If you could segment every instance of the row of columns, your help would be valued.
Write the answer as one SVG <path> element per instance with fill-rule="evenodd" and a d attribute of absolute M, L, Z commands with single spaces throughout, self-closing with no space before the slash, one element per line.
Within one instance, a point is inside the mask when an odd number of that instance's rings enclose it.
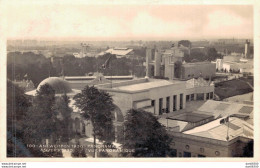
<path fill-rule="evenodd" d="M 167 108 L 167 97 L 169 97 L 169 107 L 168 111 L 171 112 L 173 111 L 173 107 L 174 103 L 173 100 L 174 96 L 176 96 L 175 105 L 176 111 L 180 110 L 180 96 L 181 94 L 175 94 L 177 95 L 173 95 L 165 97 L 162 98 L 163 102 L 162 100 L 163 104 L 162 102 L 162 108 L 165 109 Z M 159 99 L 155 99 L 155 106 L 154 104 L 155 111 L 155 115 L 159 115 L 159 105 L 160 97 Z M 187 96 L 183 93 L 182 92 L 182 109 L 185 108 L 186 104 L 186 97 L 184 96 Z"/>

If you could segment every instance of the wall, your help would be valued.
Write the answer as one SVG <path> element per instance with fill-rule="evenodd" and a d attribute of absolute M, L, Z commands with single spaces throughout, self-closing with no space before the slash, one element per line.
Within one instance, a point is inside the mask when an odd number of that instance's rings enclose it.
<path fill-rule="evenodd" d="M 196 64 L 192 63 L 190 64 L 185 64 L 182 66 L 181 73 L 181 79 L 189 79 L 195 77 L 193 78 L 197 78 L 201 76 L 204 78 L 214 77 L 216 73 L 216 65 L 213 63 L 200 63 Z"/>
<path fill-rule="evenodd" d="M 242 156 L 243 152 L 243 148 L 250 140 L 250 139 L 243 137 L 239 136 L 233 139 L 228 141 L 224 141 L 213 139 L 197 136 L 185 134 L 177 132 L 169 132 L 169 133 L 173 138 L 171 145 L 172 148 L 177 150 L 177 156 L 180 157 L 179 152 L 183 157 L 183 152 L 189 152 L 191 153 L 191 157 L 198 157 L 198 155 L 203 155 L 207 157 L 229 157 Z M 216 154 L 219 153 L 219 155 Z"/>
<path fill-rule="evenodd" d="M 174 61 L 172 64 L 171 60 L 171 57 L 170 56 L 166 56 L 164 60 L 165 60 L 165 72 L 164 77 L 166 77 L 170 79 L 171 81 L 174 77 Z"/>

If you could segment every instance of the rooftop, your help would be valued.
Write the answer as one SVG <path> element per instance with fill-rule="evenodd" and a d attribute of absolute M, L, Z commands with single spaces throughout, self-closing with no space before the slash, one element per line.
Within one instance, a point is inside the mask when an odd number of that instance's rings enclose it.
<path fill-rule="evenodd" d="M 213 63 L 209 62 L 196 62 L 192 63 L 188 63 L 182 64 L 182 66 L 187 67 L 195 66 L 208 64 L 208 65 L 212 64 L 213 66 Z"/>
<path fill-rule="evenodd" d="M 229 140 L 231 140 L 239 136 L 241 136 L 249 138 L 253 138 L 253 136 L 252 135 L 248 135 L 244 129 L 244 126 L 249 124 L 247 122 L 238 118 L 232 117 L 229 120 L 229 124 L 227 123 L 221 124 L 220 122 L 223 118 L 218 119 L 211 122 L 203 125 L 184 132 L 183 133 L 207 138 L 219 140 L 223 141 L 227 141 L 227 135 L 229 136 Z M 228 135 L 227 133 L 228 130 Z"/>
<path fill-rule="evenodd" d="M 145 90 L 153 88 L 168 86 L 175 84 L 166 80 L 157 80 L 155 81 L 150 81 L 148 82 L 135 84 L 123 86 L 116 87 L 112 88 L 115 89 L 127 91 L 138 91 Z"/>
<path fill-rule="evenodd" d="M 106 49 L 105 53 L 109 53 L 117 55 L 122 55 L 123 56 L 128 54 L 133 51 L 133 49 L 125 48 L 112 48 L 107 50 Z"/>
<path fill-rule="evenodd" d="M 209 119 L 213 117 L 212 115 L 201 114 L 195 113 L 183 113 L 175 116 L 169 117 L 168 118 L 168 119 L 175 120 L 177 120 L 187 122 L 194 123 L 199 122 L 203 120 Z"/>
<path fill-rule="evenodd" d="M 46 84 L 50 85 L 55 91 L 55 93 L 59 94 L 68 93 L 72 92 L 72 90 L 69 83 L 65 80 L 61 79 L 63 78 L 55 77 L 49 77 L 44 80 L 38 85 L 37 90 L 39 90 L 41 86 L 45 85 Z"/>

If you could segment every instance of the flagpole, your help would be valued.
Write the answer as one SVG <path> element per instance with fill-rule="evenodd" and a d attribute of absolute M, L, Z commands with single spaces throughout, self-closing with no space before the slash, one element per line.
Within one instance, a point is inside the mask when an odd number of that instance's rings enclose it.
<path fill-rule="evenodd" d="M 113 87 L 112 82 L 112 69 L 110 74 L 111 76 L 111 89 Z"/>
<path fill-rule="evenodd" d="M 228 114 L 227 120 L 228 124 L 227 122 L 228 127 L 227 130 L 227 135 L 226 139 L 228 142 L 229 138 L 229 116 Z"/>

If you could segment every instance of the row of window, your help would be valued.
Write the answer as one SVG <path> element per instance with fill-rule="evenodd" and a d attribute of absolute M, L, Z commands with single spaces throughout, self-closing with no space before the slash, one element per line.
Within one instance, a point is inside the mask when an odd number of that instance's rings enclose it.
<path fill-rule="evenodd" d="M 170 153 L 169 152 L 170 157 L 191 157 L 191 152 L 184 151 L 182 152 L 184 153 L 180 152 L 178 154 L 177 156 L 177 150 L 176 149 L 172 149 Z M 204 155 L 198 154 L 197 157 L 207 157 Z"/>
<path fill-rule="evenodd" d="M 189 94 L 191 95 L 186 95 L 186 101 L 191 101 L 195 100 L 195 96 L 195 94 Z M 197 100 L 204 100 L 204 93 L 198 93 L 197 95 L 196 93 L 197 98 L 196 99 Z M 206 100 L 213 99 L 213 92 L 209 92 L 211 93 L 206 93 L 206 97 L 205 98 Z"/>
<path fill-rule="evenodd" d="M 185 146 L 185 151 L 177 153 L 177 149 L 172 149 L 170 153 L 170 156 L 173 157 L 205 157 L 207 156 L 203 155 L 205 151 L 204 152 L 204 148 L 200 148 L 200 153 L 203 153 L 201 154 L 197 154 L 197 156 L 193 155 L 194 156 L 191 156 L 191 152 L 188 150 L 190 150 L 190 146 L 188 145 Z M 219 151 L 215 151 L 215 155 L 218 156 L 220 155 L 220 152 Z M 172 142 L 172 145 L 175 146 L 175 142 Z"/>

